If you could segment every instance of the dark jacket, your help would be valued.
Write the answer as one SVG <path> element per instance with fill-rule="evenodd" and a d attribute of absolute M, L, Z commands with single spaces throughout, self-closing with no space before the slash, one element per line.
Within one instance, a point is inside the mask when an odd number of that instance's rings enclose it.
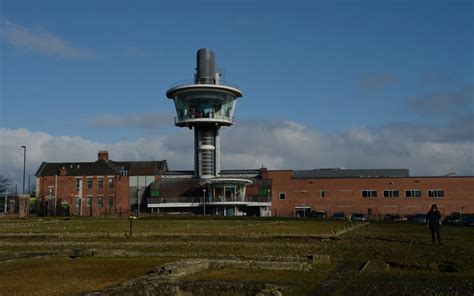
<path fill-rule="evenodd" d="M 430 228 L 435 228 L 440 227 L 441 222 L 441 216 L 440 212 L 436 209 L 435 210 L 431 210 L 427 213 L 426 220 L 427 226 L 428 224 Z"/>

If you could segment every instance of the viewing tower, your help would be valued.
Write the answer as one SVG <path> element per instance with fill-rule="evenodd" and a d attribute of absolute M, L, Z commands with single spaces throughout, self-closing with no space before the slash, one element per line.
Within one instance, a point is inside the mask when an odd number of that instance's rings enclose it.
<path fill-rule="evenodd" d="M 234 124 L 234 114 L 237 98 L 242 97 L 242 93 L 236 86 L 225 83 L 220 79 L 220 74 L 216 72 L 215 59 L 214 52 L 208 49 L 198 49 L 197 56 L 197 63 L 196 72 L 194 76 L 194 81 L 183 82 L 172 85 L 170 89 L 166 92 L 166 96 L 170 99 L 174 100 L 177 114 L 175 118 L 175 125 L 181 127 L 187 127 L 194 130 L 194 177 L 201 179 L 210 179 L 218 177 L 220 173 L 220 142 L 219 131 L 221 126 L 230 126 Z"/>

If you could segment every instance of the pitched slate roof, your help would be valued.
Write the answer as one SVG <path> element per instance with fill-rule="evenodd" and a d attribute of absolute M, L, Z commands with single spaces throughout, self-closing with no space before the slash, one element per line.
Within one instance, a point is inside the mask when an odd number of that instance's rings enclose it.
<path fill-rule="evenodd" d="M 409 169 L 345 169 L 335 168 L 333 169 L 325 169 L 303 170 L 297 170 L 293 171 L 293 178 L 297 179 L 316 178 L 365 178 L 388 177 L 409 177 Z"/>
<path fill-rule="evenodd" d="M 98 175 L 112 175 L 121 174 L 122 170 L 127 170 L 129 175 L 159 175 L 163 173 L 168 169 L 166 160 L 158 161 L 128 161 L 130 162 L 122 161 L 118 162 L 109 160 L 98 160 L 94 162 L 67 162 L 53 163 L 43 162 L 36 172 L 35 176 L 51 176 L 58 175 L 75 176 Z"/>

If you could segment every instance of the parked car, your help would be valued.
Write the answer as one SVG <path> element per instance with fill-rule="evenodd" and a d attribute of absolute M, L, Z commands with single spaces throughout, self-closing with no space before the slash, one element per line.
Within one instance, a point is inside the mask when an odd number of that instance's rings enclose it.
<path fill-rule="evenodd" d="M 420 223 L 426 223 L 426 214 L 422 214 L 418 213 L 417 214 L 408 216 L 407 219 L 407 221 L 411 222 Z"/>
<path fill-rule="evenodd" d="M 351 217 L 351 220 L 354 221 L 366 221 L 367 219 L 363 214 L 359 213 L 353 213 Z"/>
<path fill-rule="evenodd" d="M 346 220 L 346 218 L 344 214 L 344 213 L 337 212 L 339 213 L 334 213 L 331 218 L 333 220 Z"/>
<path fill-rule="evenodd" d="M 319 219 L 325 219 L 326 217 L 326 212 L 324 211 L 313 211 L 310 213 L 310 217 L 312 218 Z"/>
<path fill-rule="evenodd" d="M 467 226 L 474 226 L 474 215 L 468 215 L 464 216 L 463 214 L 462 221 L 462 225 Z"/>
<path fill-rule="evenodd" d="M 402 221 L 402 219 L 400 215 L 396 214 L 386 214 L 384 218 L 385 221 Z"/>
<path fill-rule="evenodd" d="M 453 213 L 451 214 L 446 216 L 443 220 L 443 224 L 454 225 L 460 225 L 462 224 L 461 217 L 460 213 Z"/>

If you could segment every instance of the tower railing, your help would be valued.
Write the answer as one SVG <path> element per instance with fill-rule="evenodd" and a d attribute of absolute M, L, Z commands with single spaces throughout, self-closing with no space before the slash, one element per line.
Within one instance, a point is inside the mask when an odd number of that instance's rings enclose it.
<path fill-rule="evenodd" d="M 191 120 L 200 120 L 204 121 L 207 119 L 212 119 L 218 121 L 234 122 L 234 116 L 217 115 L 212 112 L 207 112 L 209 113 L 203 113 L 191 114 L 174 117 L 174 120 L 175 124 L 181 122 Z"/>
<path fill-rule="evenodd" d="M 169 89 L 171 89 L 188 85 L 192 85 L 196 84 L 194 80 L 183 80 L 174 83 L 170 85 Z M 212 84 L 210 85 L 215 85 L 226 86 L 231 87 L 236 89 L 240 89 L 238 85 L 234 83 L 223 80 L 219 80 L 216 84 Z"/>
<path fill-rule="evenodd" d="M 254 203 L 258 203 L 271 202 L 271 197 L 265 196 L 245 196 L 243 199 L 231 197 L 206 197 L 206 203 L 214 203 L 237 202 Z M 203 202 L 202 195 L 201 197 L 193 196 L 188 197 L 157 197 L 159 198 L 153 197 L 149 198 L 148 203 L 151 204 L 156 204 L 177 203 L 197 203 L 202 204 Z"/>

